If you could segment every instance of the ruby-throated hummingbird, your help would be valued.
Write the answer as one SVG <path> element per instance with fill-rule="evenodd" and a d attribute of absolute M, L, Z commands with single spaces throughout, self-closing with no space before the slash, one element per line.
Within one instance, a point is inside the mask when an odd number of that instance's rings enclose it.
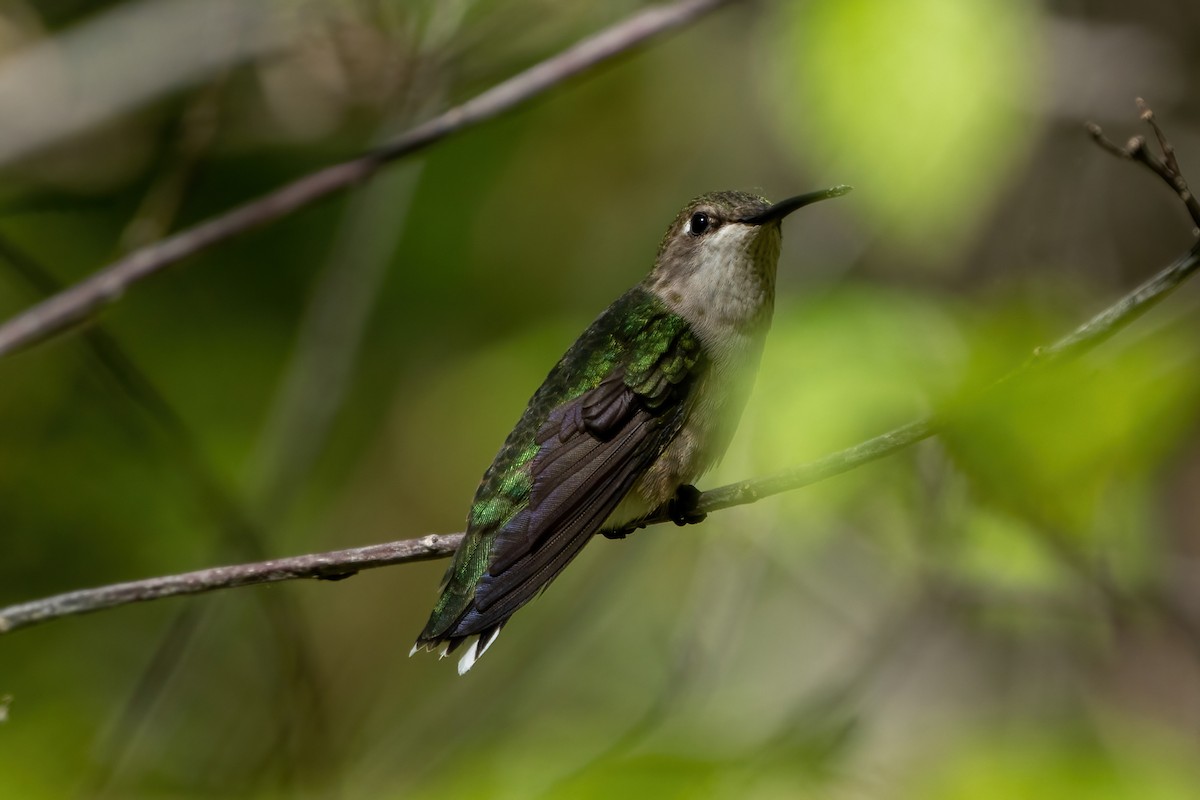
<path fill-rule="evenodd" d="M 692 483 L 724 454 L 745 404 L 771 320 L 783 217 L 805 205 L 844 194 L 850 187 L 840 186 L 771 204 L 759 196 L 734 191 L 705 194 L 688 203 L 667 229 L 650 274 L 600 315 L 552 369 L 484 475 L 469 512 L 466 533 L 447 572 L 436 604 L 412 651 L 445 645 L 444 656 L 475 636 L 459 663 L 459 674 L 466 672 L 491 644 L 510 617 L 556 577 L 598 531 L 628 532 L 649 512 L 669 502 L 677 524 L 699 520 Z"/>

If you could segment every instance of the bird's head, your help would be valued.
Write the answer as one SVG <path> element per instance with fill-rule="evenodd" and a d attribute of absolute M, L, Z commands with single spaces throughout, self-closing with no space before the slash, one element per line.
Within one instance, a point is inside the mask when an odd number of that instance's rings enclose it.
<path fill-rule="evenodd" d="M 689 317 L 705 315 L 711 311 L 723 312 L 734 323 L 756 317 L 773 302 L 775 273 L 781 246 L 781 221 L 792 212 L 812 203 L 842 195 L 851 190 L 847 185 L 796 196 L 776 203 L 746 192 L 728 191 L 705 194 L 688 203 L 675 219 L 664 236 L 648 284 L 669 305 Z"/>

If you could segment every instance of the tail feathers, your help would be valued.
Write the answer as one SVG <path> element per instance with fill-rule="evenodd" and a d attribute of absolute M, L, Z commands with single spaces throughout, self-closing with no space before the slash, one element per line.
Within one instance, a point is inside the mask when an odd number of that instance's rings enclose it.
<path fill-rule="evenodd" d="M 409 657 L 411 657 L 419 651 L 423 650 L 431 652 L 437 650 L 440 644 L 439 660 L 444 658 L 458 648 L 464 642 L 467 637 L 455 637 L 450 639 L 438 640 L 440 639 L 422 640 L 418 640 L 410 650 Z"/>
<path fill-rule="evenodd" d="M 497 638 L 504 623 L 502 622 L 482 631 L 477 635 L 464 652 L 458 663 L 458 675 L 464 675 L 486 651 Z M 441 644 L 440 659 L 454 652 L 471 638 L 470 636 L 457 636 L 442 640 L 418 640 L 410 651 L 410 657 L 420 650 L 434 651 Z"/>
<path fill-rule="evenodd" d="M 480 633 L 467 649 L 458 664 L 458 675 L 464 675 L 486 651 L 497 638 L 504 623 L 500 623 Z"/>

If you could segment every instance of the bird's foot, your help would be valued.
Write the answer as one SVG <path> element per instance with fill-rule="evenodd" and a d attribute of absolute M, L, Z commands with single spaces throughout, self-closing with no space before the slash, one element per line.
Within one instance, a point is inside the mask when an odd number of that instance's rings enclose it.
<path fill-rule="evenodd" d="M 645 523 L 631 522 L 619 528 L 613 529 L 605 529 L 600 531 L 601 535 L 610 540 L 622 540 L 636 531 L 645 527 Z"/>
<path fill-rule="evenodd" d="M 315 576 L 318 580 L 322 580 L 334 582 L 343 580 L 354 576 L 358 574 L 358 569 L 347 569 L 345 570 L 332 571 L 319 574 Z"/>
<path fill-rule="evenodd" d="M 668 502 L 667 511 L 669 518 L 678 526 L 700 523 L 706 519 L 707 514 L 697 510 L 701 493 L 694 485 L 685 484 L 678 487 L 674 498 Z"/>

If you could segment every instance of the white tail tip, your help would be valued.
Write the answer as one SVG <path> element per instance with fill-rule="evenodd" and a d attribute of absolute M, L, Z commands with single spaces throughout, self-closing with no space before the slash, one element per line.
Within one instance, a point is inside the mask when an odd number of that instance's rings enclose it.
<path fill-rule="evenodd" d="M 499 628 L 477 636 L 464 653 L 458 664 L 458 672 L 460 676 L 465 674 L 487 650 L 498 637 Z"/>

